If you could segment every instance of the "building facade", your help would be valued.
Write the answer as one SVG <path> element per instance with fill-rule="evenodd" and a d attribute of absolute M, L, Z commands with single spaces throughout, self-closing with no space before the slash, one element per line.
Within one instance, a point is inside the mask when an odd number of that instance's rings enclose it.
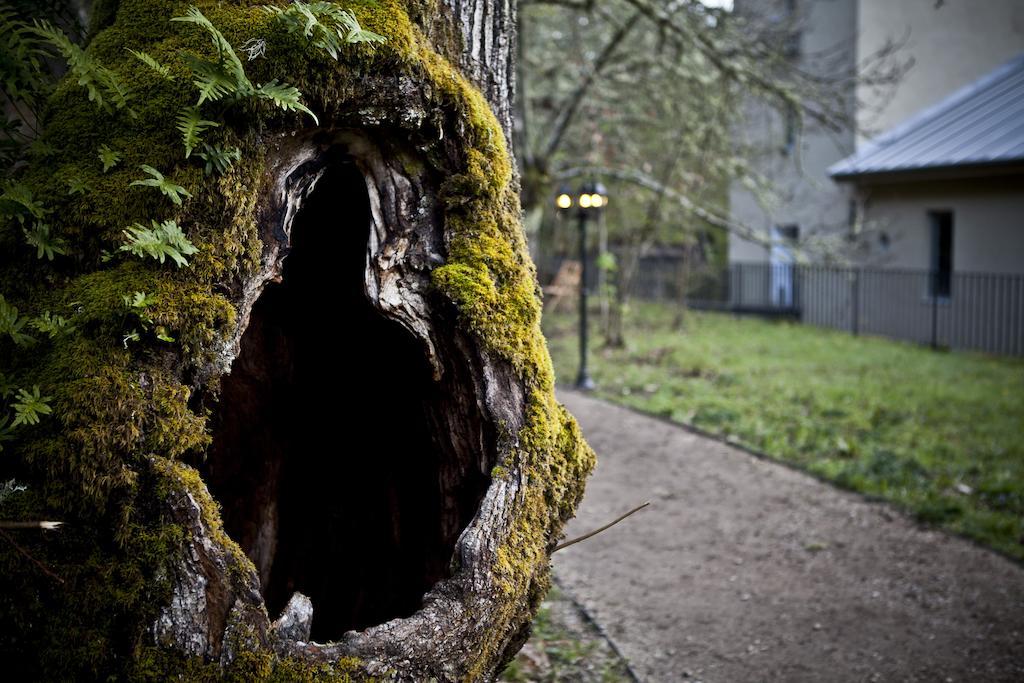
<path fill-rule="evenodd" d="M 784 122 L 755 119 L 747 134 L 766 143 L 757 167 L 779 187 L 779 202 L 766 209 L 738 184 L 730 193 L 732 220 L 771 236 L 770 246 L 731 237 L 730 264 L 748 274 L 730 295 L 734 303 L 796 309 L 804 321 L 954 347 L 1024 354 L 1024 3 L 1019 0 L 903 0 L 808 0 L 783 3 L 801 13 L 800 51 L 795 57 L 813 69 L 811 55 L 824 48 L 852 46 L 840 68 L 858 64 L 893 40 L 902 44 L 895 57 L 912 65 L 890 89 L 858 86 L 849 99 L 857 129 L 836 135 L 810 129 L 789 149 L 774 142 L 786 134 Z M 794 246 L 830 238 L 846 271 L 837 279 L 835 269 L 794 266 Z M 828 263 L 827 257 L 808 249 L 799 252 L 813 264 Z"/>

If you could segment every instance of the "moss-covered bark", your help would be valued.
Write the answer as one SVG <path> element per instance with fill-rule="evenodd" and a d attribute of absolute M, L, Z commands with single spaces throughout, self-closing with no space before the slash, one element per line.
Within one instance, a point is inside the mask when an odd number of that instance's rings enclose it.
<path fill-rule="evenodd" d="M 40 386 L 54 413 L 7 445 L 0 468 L 31 487 L 0 508 L 2 518 L 55 518 L 67 521 L 59 533 L 19 538 L 19 544 L 64 580 L 59 584 L 7 545 L 0 552 L 0 599 L 5 617 L 0 645 L 19 674 L 47 680 L 113 677 L 160 679 L 179 671 L 188 678 L 235 676 L 247 680 L 354 678 L 485 680 L 523 642 L 529 621 L 548 585 L 549 553 L 578 501 L 594 458 L 572 419 L 554 399 L 552 368 L 539 326 L 539 292 L 522 236 L 517 188 L 504 131 L 486 100 L 453 63 L 465 62 L 463 3 L 432 0 L 353 0 L 346 2 L 366 28 L 386 37 L 384 45 L 349 45 L 337 61 L 284 31 L 255 2 L 195 2 L 235 47 L 255 38 L 267 40 L 266 58 L 244 63 L 254 84 L 276 79 L 295 84 L 321 122 L 251 101 L 209 108 L 223 124 L 207 134 L 208 141 L 240 147 L 242 159 L 223 176 L 205 174 L 200 160 L 186 159 L 172 115 L 197 97 L 182 53 L 211 56 L 209 36 L 191 26 L 171 22 L 187 5 L 169 0 L 123 0 L 106 4 L 88 53 L 118 74 L 133 92 L 132 109 L 103 112 L 70 77 L 53 94 L 39 151 L 19 179 L 47 209 L 52 232 L 67 242 L 69 254 L 50 262 L 36 259 L 13 221 L 0 232 L 0 292 L 27 316 L 49 311 L 74 318 L 74 332 L 26 347 L 0 342 L 3 372 L 14 386 Z M 433 589 L 419 613 L 321 646 L 278 638 L 260 597 L 254 567 L 221 527 L 218 510 L 196 468 L 210 443 L 208 417 L 220 378 L 229 369 L 254 301 L 279 271 L 287 250 L 289 221 L 303 194 L 288 188 L 310 182 L 301 165 L 339 145 L 356 159 L 380 205 L 374 216 L 381 250 L 395 249 L 394 264 L 375 273 L 377 308 L 420 334 L 440 375 L 462 362 L 476 378 L 463 389 L 481 407 L 492 479 L 475 518 L 459 539 L 451 576 Z M 116 253 L 127 225 L 174 219 L 199 249 L 185 269 Z M 179 207 L 151 187 L 130 186 L 143 164 L 155 167 L 193 195 Z M 140 323 L 122 299 L 138 291 L 153 295 L 149 322 L 137 343 L 123 340 Z M 185 596 L 190 571 L 206 595 L 185 620 L 165 626 Z M 437 248 L 439 258 L 425 266 L 395 245 L 410 242 Z M 142 65 L 125 48 L 143 50 L 170 68 L 173 81 Z M 105 172 L 97 154 L 103 144 L 121 153 L 121 163 Z M 450 308 L 456 329 L 434 329 Z M 397 303 L 380 292 L 413 292 Z M 89 189 L 69 196 L 70 178 Z M 176 339 L 171 343 L 156 339 L 157 326 Z"/>

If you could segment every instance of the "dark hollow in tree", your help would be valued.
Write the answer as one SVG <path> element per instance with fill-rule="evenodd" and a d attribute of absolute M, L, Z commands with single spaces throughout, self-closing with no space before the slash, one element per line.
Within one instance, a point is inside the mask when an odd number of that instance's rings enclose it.
<path fill-rule="evenodd" d="M 417 340 L 398 323 L 387 318 L 372 305 L 365 292 L 367 242 L 371 218 L 364 178 L 352 162 L 335 161 L 324 171 L 296 217 L 280 283 L 269 284 L 255 304 L 231 372 L 222 378 L 214 439 L 206 469 L 210 490 L 222 505 L 226 531 L 239 542 L 257 568 L 269 613 L 278 614 L 296 590 L 310 597 L 314 608 L 312 638 L 322 641 L 416 612 L 427 589 L 447 575 L 455 541 L 478 505 L 490 478 L 476 468 L 442 479 L 445 457 L 455 455 L 450 436 L 432 427 L 446 401 Z"/>
<path fill-rule="evenodd" d="M 93 24 L 88 53 L 133 88 L 134 115 L 100 109 L 73 75 L 58 88 L 40 141 L 55 152 L 30 160 L 22 181 L 34 197 L 45 197 L 52 226 L 74 256 L 41 263 L 12 230 L 0 236 L 14 256 L 0 267 L 5 299 L 29 316 L 80 301 L 83 318 L 74 335 L 17 356 L 17 377 L 53 397 L 54 418 L 20 438 L 11 456 L 26 468 L 32 518 L 74 519 L 58 537 L 40 538 L 28 549 L 65 581 L 56 589 L 14 553 L 0 554 L 11 590 L 0 591 L 11 628 L 0 632 L 0 651 L 27 653 L 11 663 L 23 680 L 151 680 L 154 674 L 184 680 L 492 680 L 529 635 L 529 624 L 549 586 L 550 553 L 577 504 L 594 456 L 554 394 L 551 364 L 539 327 L 539 291 L 522 232 L 517 180 L 508 146 L 515 8 L 512 0 L 387 0 L 354 4 L 360 23 L 387 42 L 345 48 L 337 59 L 285 32 L 259 2 L 193 2 L 234 47 L 265 36 L 275 58 L 242 64 L 254 83 L 293 83 L 316 118 L 256 101 L 205 108 L 219 123 L 207 142 L 238 146 L 238 159 L 227 173 L 208 172 L 185 152 L 172 113 L 195 106 L 191 80 L 165 78 L 124 51 L 130 45 L 175 70 L 214 55 L 195 23 L 172 22 L 182 5 L 166 0 L 110 0 Z M 120 253 L 126 224 L 172 219 L 196 247 L 187 266 Z M 148 333 L 126 348 L 124 338 L 138 317 L 125 312 L 124 295 L 153 295 L 152 318 L 175 342 Z M 140 163 L 152 166 L 192 195 L 179 205 L 137 184 Z M 68 194 L 63 170 L 95 181 L 95 192 Z M 96 155 L 101 144 L 122 151 L 123 163 L 105 170 Z"/>

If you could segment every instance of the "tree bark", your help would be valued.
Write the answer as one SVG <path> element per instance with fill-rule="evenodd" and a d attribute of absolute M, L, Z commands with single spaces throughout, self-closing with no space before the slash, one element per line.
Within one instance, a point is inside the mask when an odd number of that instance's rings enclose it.
<path fill-rule="evenodd" d="M 26 381 L 40 381 L 54 397 L 55 417 L 45 432 L 14 444 L 24 479 L 91 534 L 81 547 L 117 571 L 88 573 L 73 552 L 43 545 L 33 548 L 67 583 L 43 616 L 11 596 L 8 607 L 34 624 L 21 635 L 3 635 L 4 650 L 27 642 L 38 648 L 23 671 L 53 678 L 110 675 L 142 678 L 155 658 L 166 676 L 235 672 L 253 678 L 343 675 L 390 680 L 492 680 L 522 644 L 549 583 L 549 557 L 579 499 L 594 458 L 572 418 L 555 402 L 549 361 L 539 329 L 539 291 L 523 238 L 510 141 L 515 45 L 513 0 L 380 1 L 359 12 L 363 25 L 389 41 L 372 49 L 356 48 L 339 63 L 298 56 L 309 76 L 292 73 L 320 124 L 290 114 L 238 112 L 225 119 L 244 160 L 223 177 L 198 174 L 185 159 L 160 164 L 168 177 L 184 178 L 193 198 L 172 213 L 200 248 L 188 270 L 131 259 L 102 263 L 96 235 L 117 236 L 117 220 L 103 224 L 95 196 L 63 197 L 38 160 L 24 180 L 56 203 L 54 229 L 78 256 L 49 265 L 25 257 L 5 266 L 3 281 L 58 282 L 52 301 L 80 300 L 88 318 L 67 344 L 9 359 Z M 173 60 L 182 26 L 166 22 L 169 4 L 123 0 L 106 27 L 95 27 L 90 53 L 109 63 L 130 47 Z M 43 140 L 58 141 L 62 164 L 94 164 L 95 146 L 110 140 L 112 127 L 71 83 L 63 84 Z M 47 659 L 47 648 L 76 610 L 84 621 L 105 610 L 118 617 L 96 627 L 106 649 L 89 662 Z M 145 339 L 135 348 L 111 331 L 124 322 L 121 291 L 158 291 L 151 320 L 176 332 L 174 345 Z M 135 136 L 130 158 L 160 150 L 162 138 L 146 143 L 168 111 L 192 103 L 176 95 L 117 121 L 119 136 Z M 196 2 L 238 47 L 258 9 Z M 366 336 L 365 356 L 346 359 L 351 385 L 334 392 L 329 360 L 352 349 L 348 336 Z M 123 224 L 157 203 L 136 186 L 106 200 L 125 203 Z M 147 593 L 115 594 L 118 572 L 146 577 Z M 29 312 L 44 295 L 34 283 L 7 292 Z M 354 263 L 358 293 L 344 299 L 341 284 L 345 263 Z M 157 536 L 174 540 L 166 552 L 128 552 Z M 345 403 L 361 403 L 363 425 L 344 423 Z M 92 233 L 69 228 L 72 216 L 98 222 Z M 81 347 L 94 353 L 76 366 L 63 359 Z M 178 86 L 152 81 L 155 99 Z M 277 54 L 246 68 L 273 70 Z M 353 230 L 365 230 L 364 242 L 340 242 Z M 114 294 L 96 294 L 97 283 L 115 283 Z M 70 121 L 87 129 L 76 139 L 68 134 Z M 121 169 L 95 178 L 105 188 Z M 403 557 L 418 563 L 412 571 L 396 566 Z M 316 440 L 333 428 L 337 444 Z M 119 62 L 122 74 L 138 64 Z"/>

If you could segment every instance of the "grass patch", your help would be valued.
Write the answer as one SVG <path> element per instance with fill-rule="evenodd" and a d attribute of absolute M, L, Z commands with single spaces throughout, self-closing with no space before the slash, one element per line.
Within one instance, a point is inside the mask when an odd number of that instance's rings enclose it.
<path fill-rule="evenodd" d="M 514 660 L 508 665 L 499 678 L 499 683 L 622 683 L 631 680 L 625 664 L 607 642 L 565 594 L 554 585 L 534 620 L 531 638 Z"/>
<path fill-rule="evenodd" d="M 672 330 L 672 306 L 644 303 L 633 306 L 625 349 L 602 348 L 598 337 L 591 358 L 591 373 L 598 385 L 597 396 L 699 428 L 803 468 L 844 487 L 891 501 L 910 511 L 922 522 L 935 523 L 974 538 L 1020 560 L 1024 560 L 1024 361 L 972 353 L 940 353 L 914 345 L 795 324 L 707 313 L 688 313 L 684 332 Z M 573 314 L 545 315 L 544 326 L 559 381 L 570 383 L 577 373 L 577 320 Z"/>

